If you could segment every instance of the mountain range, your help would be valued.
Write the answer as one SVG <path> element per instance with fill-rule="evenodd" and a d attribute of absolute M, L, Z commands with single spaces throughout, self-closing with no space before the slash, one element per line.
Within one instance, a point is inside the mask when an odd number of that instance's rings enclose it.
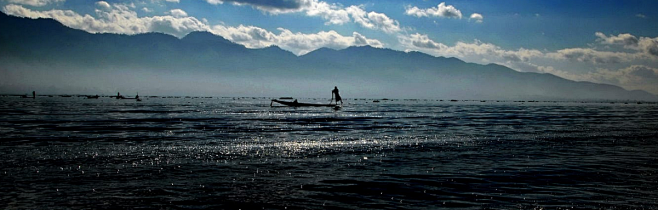
<path fill-rule="evenodd" d="M 405 52 L 366 46 L 351 47 L 339 50 L 322 48 L 304 55 L 298 56 L 274 46 L 260 49 L 250 49 L 208 32 L 193 32 L 180 39 L 166 34 L 152 33 L 129 35 L 99 33 L 95 34 L 67 27 L 52 19 L 34 19 L 15 17 L 0 13 L 0 71 L 4 76 L 0 80 L 0 93 L 27 93 L 35 90 L 41 93 L 115 94 L 115 92 L 139 92 L 143 95 L 190 95 L 329 97 L 334 86 L 338 86 L 346 98 L 367 97 L 408 98 L 542 100 L 658 100 L 658 96 L 639 90 L 630 91 L 611 85 L 572 81 L 549 74 L 519 72 L 497 64 L 482 65 L 464 62 L 456 58 L 436 57 L 417 52 Z"/>

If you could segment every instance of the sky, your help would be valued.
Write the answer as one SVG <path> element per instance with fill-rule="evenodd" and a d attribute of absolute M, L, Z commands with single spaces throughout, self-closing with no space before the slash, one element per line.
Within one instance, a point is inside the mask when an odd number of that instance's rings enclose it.
<path fill-rule="evenodd" d="M 0 0 L 0 10 L 9 15 L 33 18 L 52 18 L 69 27 L 95 33 L 137 34 L 151 32 L 161 32 L 181 38 L 193 31 L 208 31 L 249 48 L 262 48 L 274 45 L 300 56 L 320 48 L 343 49 L 352 46 L 368 46 L 404 51 L 417 51 L 436 56 L 455 57 L 468 62 L 483 64 L 496 63 L 521 72 L 547 73 L 568 79 L 616 85 L 629 90 L 644 90 L 658 95 L 658 9 L 658 1 L 603 0 L 599 1 L 560 0 L 544 1 L 506 0 L 499 1 L 479 0 L 434 1 L 428 0 L 207 0 L 110 0 L 102 1 L 80 0 Z"/>

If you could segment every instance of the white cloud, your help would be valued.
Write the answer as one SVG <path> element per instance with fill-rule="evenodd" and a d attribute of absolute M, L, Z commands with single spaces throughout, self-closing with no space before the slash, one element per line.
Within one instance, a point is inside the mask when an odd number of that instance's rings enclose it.
<path fill-rule="evenodd" d="M 489 61 L 512 62 L 527 62 L 534 57 L 540 57 L 544 55 L 543 53 L 537 50 L 533 50 L 521 48 L 515 51 L 505 50 L 500 47 L 490 43 L 484 43 L 476 39 L 473 43 L 458 42 L 453 46 L 448 46 L 442 43 L 438 43 L 432 40 L 426 35 L 416 33 L 408 36 L 400 36 L 399 40 L 407 50 L 412 50 L 424 52 L 432 55 L 439 56 L 465 58 L 470 58 L 469 62 L 480 62 L 484 60 Z"/>
<path fill-rule="evenodd" d="M 538 73 L 551 74 L 563 78 L 576 81 L 582 81 L 599 82 L 594 79 L 588 74 L 577 74 L 570 71 L 561 70 L 556 68 L 552 66 L 545 66 L 539 65 L 529 62 L 516 62 L 512 63 L 509 62 L 505 63 L 497 63 L 503 65 L 515 70 L 523 72 L 531 72 Z"/>
<path fill-rule="evenodd" d="M 621 78 L 620 83 L 627 86 L 630 85 L 635 85 L 658 84 L 658 68 L 654 68 L 642 65 L 632 65 L 620 71 L 623 76 L 617 78 Z"/>
<path fill-rule="evenodd" d="M 643 53 L 648 57 L 658 57 L 658 37 L 654 38 L 646 37 L 642 37 L 638 38 L 635 36 L 628 33 L 622 34 L 615 36 L 613 35 L 607 36 L 601 32 L 596 32 L 595 35 L 599 38 L 596 40 L 603 44 L 614 45 L 618 45 L 622 46 L 627 49 L 631 49 Z"/>
<path fill-rule="evenodd" d="M 643 65 L 631 65 L 631 66 L 617 70 L 601 69 L 597 69 L 597 71 L 586 74 L 585 76 L 596 82 L 618 85 L 627 89 L 634 90 L 641 89 L 657 94 L 658 92 L 658 72 L 658 68 L 655 68 Z"/>
<path fill-rule="evenodd" d="M 437 56 L 456 57 L 468 62 L 485 63 L 495 63 L 509 67 L 518 71 L 544 73 L 552 74 L 564 78 L 577 81 L 585 81 L 617 85 L 632 90 L 641 89 L 658 95 L 658 68 L 656 68 L 655 57 L 651 57 L 642 52 L 632 53 L 599 51 L 587 48 L 569 48 L 547 53 L 531 49 L 505 50 L 498 46 L 488 43 L 484 43 L 477 40 L 472 43 L 457 42 L 453 47 L 433 41 L 427 35 L 413 34 L 408 36 L 402 36 L 399 41 L 409 50 L 416 50 Z M 653 67 L 645 65 L 635 65 L 615 71 L 604 69 L 594 71 L 586 69 L 559 69 L 552 66 L 535 65 L 534 61 L 558 65 L 569 68 L 564 62 L 574 62 L 592 65 L 618 65 L 647 62 L 652 63 Z M 612 39 L 607 39 L 612 43 L 630 43 L 617 38 L 628 36 L 618 36 Z M 642 42 L 638 42 L 638 48 L 645 49 L 640 47 Z"/>
<path fill-rule="evenodd" d="M 96 17 L 87 14 L 81 15 L 73 11 L 65 10 L 34 11 L 18 5 L 8 5 L 3 8 L 4 12 L 10 15 L 33 18 L 52 18 L 67 26 L 95 33 L 109 33 L 132 34 L 151 32 L 160 32 L 173 35 L 178 37 L 182 37 L 192 31 L 208 31 L 223 36 L 229 40 L 246 46 L 250 48 L 260 48 L 275 45 L 299 55 L 324 47 L 340 49 L 352 46 L 358 46 L 369 45 L 375 47 L 384 47 L 381 41 L 374 39 L 370 39 L 356 32 L 349 36 L 345 36 L 333 31 L 323 31 L 316 33 L 296 33 L 284 28 L 278 28 L 278 34 L 253 26 L 242 26 L 234 27 L 219 25 L 212 26 L 206 25 L 207 21 L 201 21 L 193 17 L 189 17 L 185 11 L 179 9 L 169 10 L 170 15 L 164 16 L 138 17 L 135 11 L 131 10 L 129 5 L 119 4 L 104 5 L 108 2 L 97 3 L 97 4 Z M 372 23 L 377 27 L 384 27 L 377 24 L 385 23 L 387 19 Z"/>
<path fill-rule="evenodd" d="M 114 4 L 108 9 L 104 3 L 96 3 L 101 9 L 95 10 L 97 17 L 94 17 L 88 14 L 82 15 L 70 10 L 57 10 L 37 11 L 28 9 L 19 5 L 6 5 L 3 9 L 4 12 L 11 15 L 32 18 L 52 18 L 71 28 L 81 29 L 93 33 L 110 33 L 133 34 L 152 32 L 160 32 L 170 34 L 181 37 L 192 31 L 206 31 L 210 28 L 206 24 L 193 17 L 158 16 L 148 17 L 138 17 L 136 13 L 130 9 L 130 5 L 118 4 Z"/>
<path fill-rule="evenodd" d="M 413 7 L 407 7 L 405 13 L 407 15 L 419 17 L 438 17 L 455 18 L 462 19 L 462 12 L 451 5 L 446 5 L 445 2 L 441 2 L 437 7 L 433 7 L 425 9 L 421 9 L 415 6 Z"/>
<path fill-rule="evenodd" d="M 219 0 L 206 0 L 207 3 L 214 5 L 223 4 L 223 1 Z"/>
<path fill-rule="evenodd" d="M 369 45 L 369 40 L 364 36 L 356 32 L 353 32 L 354 41 L 354 45 L 361 46 L 365 45 Z M 374 40 L 378 42 L 378 44 L 375 44 L 381 46 L 382 44 L 378 41 L 376 40 Z"/>
<path fill-rule="evenodd" d="M 372 12 L 367 13 L 363 8 L 356 6 L 350 6 L 344 10 L 355 20 L 353 21 L 362 27 L 375 30 L 376 29 L 389 33 L 399 32 L 401 30 L 398 21 L 390 18 L 386 15 L 382 13 Z"/>
<path fill-rule="evenodd" d="M 276 42 L 275 38 L 275 34 L 264 29 L 258 27 L 252 26 L 247 26 L 241 25 L 237 27 L 233 27 L 220 25 L 217 25 L 212 27 L 210 31 L 227 39 L 233 42 L 238 43 L 244 45 L 249 48 L 260 48 L 267 47 L 272 45 Z"/>
<path fill-rule="evenodd" d="M 644 53 L 655 57 L 652 58 L 654 58 L 658 57 L 658 37 L 654 38 L 641 37 L 639 42 L 639 46 L 641 50 L 642 49 Z"/>
<path fill-rule="evenodd" d="M 383 47 L 381 43 L 377 40 L 372 39 L 368 39 L 361 35 L 355 32 L 352 36 L 343 36 L 334 31 L 323 32 L 312 34 L 294 33 L 286 29 L 279 28 L 280 33 L 277 37 L 278 41 L 278 45 L 285 49 L 294 49 L 293 53 L 300 54 L 304 54 L 322 47 L 326 47 L 336 49 L 341 49 L 353 46 L 364 45 L 364 41 L 369 45 L 376 47 Z"/>
<path fill-rule="evenodd" d="M 166 2 L 179 3 L 181 2 L 178 0 L 165 0 Z"/>
<path fill-rule="evenodd" d="M 184 10 L 180 9 L 172 9 L 174 10 L 170 10 L 170 14 L 174 17 L 179 18 L 187 17 L 188 15 Z"/>
<path fill-rule="evenodd" d="M 111 8 L 110 4 L 105 1 L 97 1 L 99 2 L 94 3 L 98 6 L 104 9 L 111 9 Z"/>
<path fill-rule="evenodd" d="M 19 4 L 32 6 L 39 7 L 47 5 L 53 3 L 63 2 L 66 0 L 8 0 L 9 3 L 15 4 Z"/>
<path fill-rule="evenodd" d="M 631 34 L 626 33 L 617 35 L 612 35 L 608 36 L 600 32 L 596 32 L 595 35 L 597 37 L 596 41 L 602 44 L 620 46 L 631 51 L 602 51 L 592 48 L 569 48 L 558 50 L 554 52 L 546 54 L 546 57 L 556 60 L 567 60 L 573 62 L 582 62 L 596 64 L 616 64 L 625 63 L 648 62 L 655 62 L 658 58 L 658 38 L 641 37 L 639 38 Z"/>
<path fill-rule="evenodd" d="M 476 23 L 482 23 L 483 21 L 483 16 L 481 14 L 477 13 L 473 13 L 472 15 L 471 13 L 470 19 L 475 20 Z"/>
<path fill-rule="evenodd" d="M 407 50 L 415 50 L 424 51 L 424 49 L 437 52 L 442 52 L 449 47 L 441 43 L 438 43 L 432 40 L 426 35 L 422 35 L 417 33 L 406 36 L 400 36 L 400 42 L 407 47 Z M 441 56 L 437 53 L 430 53 L 434 55 Z"/>
<path fill-rule="evenodd" d="M 521 48 L 517 50 L 505 50 L 500 47 L 490 43 L 484 43 L 476 39 L 473 43 L 457 42 L 454 46 L 447 49 L 447 53 L 461 57 L 468 56 L 477 56 L 491 60 L 501 60 L 507 62 L 529 62 L 531 58 L 543 56 L 543 53 L 537 50 L 534 50 Z"/>
<path fill-rule="evenodd" d="M 331 5 L 325 2 L 314 0 L 312 0 L 298 11 L 305 11 L 307 16 L 318 16 L 328 21 L 324 24 L 332 24 L 341 25 L 346 23 L 351 22 L 348 11 L 342 8 L 335 4 Z M 297 11 L 290 11 L 293 12 L 299 12 Z"/>
<path fill-rule="evenodd" d="M 384 14 L 383 13 L 369 12 L 367 16 L 371 23 L 373 23 L 377 29 L 379 29 L 387 33 L 391 33 L 400 31 L 399 23 L 397 21 L 390 18 Z"/>
<path fill-rule="evenodd" d="M 222 1 L 218 0 L 205 0 L 212 5 L 222 4 L 225 2 L 231 2 L 235 5 L 243 6 L 248 4 L 256 9 L 275 15 L 291 13 L 303 13 L 307 16 L 312 17 L 319 17 L 326 21 L 324 25 L 341 25 L 353 22 L 362 27 L 374 30 L 380 30 L 387 33 L 392 33 L 401 31 L 399 22 L 389 17 L 385 14 L 372 11 L 368 12 L 364 10 L 363 6 L 352 5 L 348 7 L 344 7 L 338 4 L 330 4 L 326 2 L 317 0 L 301 0 L 279 1 L 242 0 L 226 0 Z"/>
<path fill-rule="evenodd" d="M 490 43 L 485 43 L 475 39 L 472 43 L 458 42 L 451 46 L 431 40 L 427 35 L 417 33 L 406 36 L 400 36 L 399 40 L 406 49 L 406 51 L 419 51 L 435 56 L 456 57 L 467 62 L 471 62 L 483 64 L 494 63 L 505 66 L 515 70 L 525 72 L 548 73 L 564 78 L 575 80 L 585 80 L 585 77 L 566 71 L 557 69 L 551 66 L 543 66 L 532 63 L 534 59 L 542 59 L 546 57 L 546 54 L 538 50 L 521 48 L 514 50 L 506 50 L 500 47 Z"/>
<path fill-rule="evenodd" d="M 616 36 L 606 36 L 597 32 L 597 41 L 604 44 L 620 45 L 635 49 L 635 52 L 601 51 L 590 48 L 570 48 L 562 49 L 551 52 L 544 52 L 537 50 L 520 48 L 516 50 L 507 50 L 490 43 L 486 43 L 476 40 L 472 43 L 458 42 L 451 46 L 432 40 L 427 35 L 415 34 L 399 36 L 399 41 L 407 51 L 419 51 L 437 56 L 456 57 L 468 62 L 484 63 L 494 63 L 506 66 L 519 71 L 528 72 L 547 73 L 571 80 L 611 84 L 620 86 L 629 89 L 639 89 L 658 94 L 658 58 L 651 53 L 652 49 L 658 52 L 658 39 L 645 37 L 635 38 L 629 34 L 623 34 Z M 629 66 L 618 70 L 611 70 L 596 68 L 598 66 Z M 559 65 L 562 69 L 554 67 Z"/>
<path fill-rule="evenodd" d="M 375 27 L 366 16 L 367 16 L 367 12 L 362 8 L 361 7 L 352 5 L 352 6 L 346 8 L 345 11 L 349 14 L 351 15 L 354 20 L 354 22 L 366 28 L 375 28 Z"/>
<path fill-rule="evenodd" d="M 380 41 L 373 39 L 369 39 L 355 31 L 351 36 L 344 36 L 334 31 L 323 31 L 316 33 L 306 34 L 297 32 L 296 33 L 284 28 L 278 28 L 279 33 L 277 34 L 255 26 L 245 26 L 241 25 L 237 27 L 232 27 L 217 25 L 210 30 L 214 33 L 222 36 L 234 42 L 244 45 L 249 48 L 261 48 L 273 45 L 276 45 L 297 55 L 302 55 L 320 48 L 325 47 L 336 49 L 342 49 L 351 46 L 358 46 L 369 45 L 375 47 L 384 47 Z"/>
<path fill-rule="evenodd" d="M 612 64 L 616 63 L 629 62 L 638 59 L 642 59 L 643 56 L 638 54 L 632 53 L 618 52 L 600 51 L 588 48 L 568 48 L 566 49 L 559 50 L 555 52 L 547 54 L 548 57 L 558 60 L 568 60 L 574 62 L 584 62 L 596 64 Z"/>
<path fill-rule="evenodd" d="M 7 14 L 21 17 L 36 18 L 51 18 L 55 19 L 54 17 L 67 21 L 72 21 L 81 20 L 87 17 L 81 16 L 73 11 L 69 10 L 58 10 L 42 11 L 44 12 L 38 11 L 34 11 L 26 8 L 20 5 L 10 4 L 3 7 L 3 12 Z"/>
<path fill-rule="evenodd" d="M 561 77 L 567 79 L 577 81 L 584 81 L 614 85 L 622 87 L 628 90 L 644 90 L 654 94 L 658 94 L 658 68 L 655 68 L 643 65 L 632 65 L 625 68 L 614 70 L 600 68 L 583 73 L 573 73 L 575 72 L 557 69 L 552 66 L 542 66 L 531 63 L 511 63 L 501 64 L 514 69 L 521 69 L 527 72 L 546 73 Z"/>
<path fill-rule="evenodd" d="M 357 6 L 353 5 L 345 8 L 335 4 L 329 4 L 325 2 L 316 0 L 307 0 L 303 7 L 299 9 L 305 12 L 307 16 L 318 16 L 328 21 L 324 24 L 330 24 L 341 25 L 352 21 L 358 25 L 365 28 L 375 30 L 380 30 L 387 33 L 392 33 L 401 31 L 399 24 L 399 22 L 389 17 L 385 14 L 372 11 L 367 13 L 362 6 Z"/>
<path fill-rule="evenodd" d="M 620 34 L 616 36 L 611 36 L 609 37 L 604 34 L 600 32 L 595 32 L 595 36 L 599 37 L 597 40 L 602 43 L 609 44 L 623 45 L 625 47 L 630 48 L 634 48 L 638 47 L 639 39 L 632 35 L 627 33 L 625 34 Z"/>

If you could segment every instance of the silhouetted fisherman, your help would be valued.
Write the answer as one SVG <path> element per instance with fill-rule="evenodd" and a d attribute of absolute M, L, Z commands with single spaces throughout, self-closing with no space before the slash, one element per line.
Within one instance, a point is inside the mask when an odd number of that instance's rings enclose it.
<path fill-rule="evenodd" d="M 35 99 L 36 98 L 36 94 L 34 90 L 32 93 L 33 97 L 31 98 Z"/>
<path fill-rule="evenodd" d="M 342 106 L 343 102 L 341 96 L 339 95 L 339 91 L 337 87 L 336 85 L 335 87 L 332 91 L 332 102 L 334 99 L 334 94 L 335 96 L 336 106 L 339 100 L 340 101 Z"/>

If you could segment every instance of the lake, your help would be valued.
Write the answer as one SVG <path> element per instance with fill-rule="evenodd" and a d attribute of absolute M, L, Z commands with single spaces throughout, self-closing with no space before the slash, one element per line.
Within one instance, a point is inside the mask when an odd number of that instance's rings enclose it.
<path fill-rule="evenodd" d="M 138 101 L 107 98 L 87 99 L 80 97 L 38 97 L 34 99 L 0 96 L 0 209 L 102 209 L 106 208 L 217 209 L 439 209 L 443 208 L 480 209 L 544 208 L 551 209 L 658 209 L 658 104 L 627 102 L 482 101 L 400 100 L 346 99 L 342 109 L 326 107 L 270 107 L 270 98 L 151 97 Z M 300 102 L 327 103 L 329 99 L 299 98 Z"/>

